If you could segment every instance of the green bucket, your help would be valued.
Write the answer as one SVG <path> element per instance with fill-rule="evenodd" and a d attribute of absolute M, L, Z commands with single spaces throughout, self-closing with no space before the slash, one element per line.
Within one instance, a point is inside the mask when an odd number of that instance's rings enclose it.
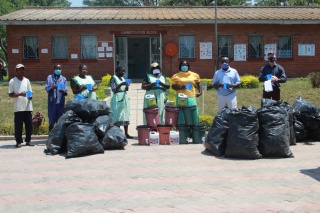
<path fill-rule="evenodd" d="M 180 131 L 179 132 L 179 144 L 187 144 L 190 142 L 188 142 L 191 137 L 190 131 L 190 127 L 187 125 L 183 124 L 179 124 L 176 126 L 176 130 Z"/>
<path fill-rule="evenodd" d="M 181 107 L 184 117 L 185 121 L 185 124 L 190 125 L 188 126 L 194 125 L 198 123 L 199 123 L 199 117 L 197 111 L 197 106 L 195 105 L 191 105 L 193 106 L 189 106 Z"/>
<path fill-rule="evenodd" d="M 205 141 L 206 130 L 207 126 L 204 124 L 199 124 L 201 123 L 197 124 L 191 127 L 192 131 L 192 137 L 193 143 L 198 144 L 203 144 Z"/>

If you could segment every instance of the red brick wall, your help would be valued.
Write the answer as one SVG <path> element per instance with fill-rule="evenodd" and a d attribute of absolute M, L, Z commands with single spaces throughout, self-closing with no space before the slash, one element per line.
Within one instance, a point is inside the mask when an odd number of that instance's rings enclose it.
<path fill-rule="evenodd" d="M 105 41 L 112 42 L 113 36 L 110 31 L 137 30 L 165 30 L 167 33 L 163 35 L 163 71 L 167 76 L 171 76 L 178 71 L 178 65 L 181 60 L 178 55 L 171 57 L 167 55 L 164 50 L 165 45 L 172 42 L 178 45 L 179 35 L 195 35 L 195 59 L 188 59 L 191 66 L 191 70 L 200 74 L 201 78 L 212 78 L 214 72 L 215 62 L 215 46 L 214 25 L 202 25 L 171 26 L 147 25 L 53 25 L 18 26 L 12 25 L 7 26 L 7 36 L 9 59 L 9 69 L 12 78 L 14 71 L 14 66 L 18 63 L 23 63 L 27 68 L 26 76 L 33 81 L 45 81 L 47 76 L 52 73 L 54 64 L 59 63 L 63 66 L 63 74 L 69 79 L 78 73 L 78 68 L 80 64 L 86 64 L 89 70 L 96 80 L 101 79 L 106 73 L 113 74 L 114 69 L 113 58 L 102 59 L 98 60 L 81 60 L 80 41 L 80 35 L 96 35 L 98 41 Z M 320 27 L 316 25 L 238 25 L 231 24 L 226 25 L 218 25 L 218 34 L 233 35 L 233 43 L 248 43 L 248 35 L 263 35 L 263 44 L 270 43 L 277 43 L 279 35 L 293 35 L 293 59 L 278 59 L 278 63 L 282 65 L 285 69 L 288 77 L 305 77 L 308 73 L 313 72 L 320 71 L 319 62 Z M 68 51 L 69 59 L 65 60 L 53 60 L 51 56 L 51 35 L 68 35 Z M 39 46 L 39 60 L 23 60 L 22 36 L 38 36 Z M 259 70 L 266 62 L 262 59 L 248 59 L 244 62 L 234 62 L 231 57 L 231 66 L 239 71 L 240 75 L 248 74 L 259 75 Z M 199 46 L 199 42 L 211 42 L 213 43 L 213 59 L 207 60 L 200 60 Z M 298 56 L 298 43 L 310 43 L 315 44 L 315 56 L 306 57 Z M 78 54 L 78 59 L 71 59 L 70 55 L 75 53 Z M 49 49 L 47 54 L 40 53 L 43 48 Z M 12 54 L 12 49 L 19 49 L 19 54 Z"/>

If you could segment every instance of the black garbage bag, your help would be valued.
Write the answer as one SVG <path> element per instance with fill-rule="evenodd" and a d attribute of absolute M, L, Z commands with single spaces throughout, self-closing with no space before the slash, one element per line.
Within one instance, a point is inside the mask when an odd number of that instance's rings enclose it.
<path fill-rule="evenodd" d="M 114 121 L 111 115 L 102 115 L 104 116 L 100 116 L 95 119 L 94 118 L 93 125 L 97 126 L 96 127 L 96 133 L 99 138 L 103 138 L 108 130 L 113 126 L 114 126 Z"/>
<path fill-rule="evenodd" d="M 294 123 L 294 130 L 296 138 L 297 143 L 298 142 L 302 142 L 305 138 L 306 139 L 308 135 L 308 130 L 302 122 L 298 120 L 295 120 Z"/>
<path fill-rule="evenodd" d="M 109 106 L 107 105 L 105 101 L 102 101 L 90 99 L 71 99 L 65 104 L 64 111 L 72 110 L 81 118 L 86 122 L 89 122 L 93 119 L 99 116 L 105 115 L 109 115 L 111 110 Z"/>
<path fill-rule="evenodd" d="M 281 102 L 280 105 L 280 107 L 284 108 L 286 110 L 288 114 L 289 130 L 289 139 L 290 145 L 296 145 L 296 138 L 294 128 L 294 108 L 289 103 L 285 102 Z"/>
<path fill-rule="evenodd" d="M 258 133 L 259 127 L 259 123 L 256 111 L 253 107 L 243 107 L 240 109 L 233 109 L 229 114 L 229 127 L 227 139 L 227 144 L 225 152 L 225 157 L 237 158 L 252 159 L 259 159 L 262 157 L 258 150 L 259 137 Z"/>
<path fill-rule="evenodd" d="M 219 112 L 217 113 L 212 122 L 205 141 L 204 146 L 206 149 L 216 156 L 220 157 L 224 155 L 227 143 L 228 129 L 229 128 L 228 115 L 229 114 L 231 110 L 228 108 L 224 108 Z"/>
<path fill-rule="evenodd" d="M 280 101 L 270 99 L 262 98 L 261 101 L 261 108 L 271 106 L 278 106 L 281 104 L 279 103 Z"/>
<path fill-rule="evenodd" d="M 104 153 L 104 150 L 101 144 L 99 143 L 97 135 L 95 133 L 95 126 L 91 124 L 87 123 L 74 123 L 67 127 L 65 134 L 67 138 L 67 147 L 68 151 L 66 157 L 66 158 L 70 158 L 83 156 L 95 154 Z"/>
<path fill-rule="evenodd" d="M 263 157 L 294 157 L 290 149 L 289 132 L 288 116 L 288 112 L 284 108 L 277 106 L 271 106 L 269 107 L 264 107 L 258 110 L 257 113 L 258 115 L 260 128 L 259 129 L 259 144 L 258 148 Z"/>
<path fill-rule="evenodd" d="M 315 141 L 318 141 L 319 143 L 320 139 L 320 127 L 317 129 L 313 129 L 308 131 L 308 135 L 307 137 Z"/>
<path fill-rule="evenodd" d="M 115 126 L 113 126 L 107 131 L 104 137 L 100 142 L 102 144 L 103 148 L 107 150 L 110 149 L 122 149 L 128 144 L 127 139 L 123 131 L 119 127 Z"/>
<path fill-rule="evenodd" d="M 72 110 L 69 110 L 64 113 L 58 120 L 56 124 L 52 130 L 50 132 L 48 136 L 48 141 L 47 139 L 46 146 L 47 148 L 53 155 L 67 151 L 67 140 L 65 136 L 65 131 L 68 126 L 73 123 L 78 122 L 82 122 L 82 119 L 77 116 Z"/>
<path fill-rule="evenodd" d="M 319 128 L 320 126 L 320 113 L 319 109 L 314 106 L 306 101 L 301 97 L 299 96 L 295 101 L 293 105 L 293 107 L 295 111 L 299 111 L 299 115 L 298 120 L 302 121 L 306 126 L 309 129 L 315 130 Z"/>

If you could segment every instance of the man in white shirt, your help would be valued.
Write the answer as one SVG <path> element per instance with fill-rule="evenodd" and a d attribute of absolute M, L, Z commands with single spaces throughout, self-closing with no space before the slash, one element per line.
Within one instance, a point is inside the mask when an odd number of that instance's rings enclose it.
<path fill-rule="evenodd" d="M 32 127 L 32 113 L 33 109 L 32 102 L 32 95 L 30 97 L 30 93 L 32 94 L 32 90 L 31 85 L 29 79 L 24 77 L 25 66 L 22 64 L 17 64 L 15 69 L 16 71 L 16 77 L 12 78 L 9 82 L 9 87 L 8 89 L 9 97 L 14 98 L 14 124 L 15 132 L 16 148 L 21 148 L 21 144 L 23 143 L 22 135 L 23 123 L 25 124 L 26 136 L 25 141 L 27 146 L 35 146 L 31 143 Z"/>

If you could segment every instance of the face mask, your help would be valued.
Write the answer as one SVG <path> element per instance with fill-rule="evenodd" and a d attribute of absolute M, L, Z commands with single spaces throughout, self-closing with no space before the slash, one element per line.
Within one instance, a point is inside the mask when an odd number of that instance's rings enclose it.
<path fill-rule="evenodd" d="M 155 69 L 151 72 L 153 72 L 153 75 L 157 76 L 155 75 L 160 73 L 160 70 L 158 69 Z"/>
<path fill-rule="evenodd" d="M 185 72 L 188 71 L 188 66 L 181 66 L 181 71 Z"/>
<path fill-rule="evenodd" d="M 224 70 L 228 70 L 229 68 L 229 64 L 227 63 L 223 63 L 222 66 L 223 71 Z"/>
<path fill-rule="evenodd" d="M 272 62 L 276 61 L 276 58 L 275 57 L 272 57 L 268 58 L 269 63 L 270 62 Z"/>
<path fill-rule="evenodd" d="M 60 75 L 62 71 L 62 70 L 57 69 L 55 71 L 54 69 L 54 73 L 57 75 Z"/>

